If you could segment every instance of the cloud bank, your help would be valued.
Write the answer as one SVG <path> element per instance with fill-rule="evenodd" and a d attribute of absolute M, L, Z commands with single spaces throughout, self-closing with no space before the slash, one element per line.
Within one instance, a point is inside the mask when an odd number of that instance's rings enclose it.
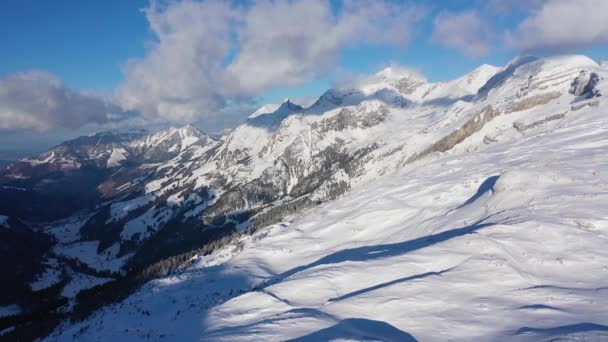
<path fill-rule="evenodd" d="M 139 111 L 145 115 L 175 121 L 191 122 L 205 118 L 216 120 L 222 113 L 222 109 L 276 87 L 293 86 L 321 77 L 335 65 L 343 48 L 368 43 L 388 44 L 405 46 L 410 38 L 411 26 L 419 17 L 417 10 L 410 5 L 384 1 L 343 1 L 338 11 L 332 8 L 330 2 L 321 0 L 258 1 L 242 6 L 223 1 L 197 1 L 185 0 L 161 5 L 154 1 L 144 12 L 156 39 L 143 58 L 130 60 L 124 69 L 125 79 L 117 91 L 116 100 L 126 110 Z"/>
<path fill-rule="evenodd" d="M 490 50 L 491 27 L 485 23 L 476 11 L 467 11 L 460 13 L 441 12 L 435 19 L 433 23 L 434 28 L 431 41 L 438 43 L 446 47 L 458 50 L 467 56 L 474 57 L 484 57 L 488 55 Z"/>
<path fill-rule="evenodd" d="M 594 45 L 608 43 L 608 1 L 604 0 L 546 0 L 540 9 L 533 11 L 531 15 L 519 24 L 515 32 L 507 34 L 507 44 L 515 49 L 536 50 L 544 50 L 556 52 L 568 51 L 576 49 L 587 48 Z"/>
<path fill-rule="evenodd" d="M 16 73 L 0 79 L 0 129 L 31 129 L 42 131 L 57 127 L 76 128 L 89 123 L 102 123 L 107 121 L 106 107 L 103 101 L 98 97 L 81 93 L 73 90 L 64 85 L 59 79 L 50 73 L 34 71 L 32 72 Z"/>
<path fill-rule="evenodd" d="M 215 0 L 152 0 L 149 7 L 143 10 L 153 37 L 144 55 L 127 61 L 123 68 L 124 78 L 110 98 L 103 98 L 71 89 L 54 76 L 45 72 L 19 73 L 0 78 L 0 129 L 31 129 L 42 131 L 57 128 L 74 128 L 90 125 L 101 129 L 115 125 L 170 122 L 175 123 L 193 123 L 212 129 L 237 124 L 255 105 L 257 97 L 272 89 L 299 85 L 323 77 L 334 69 L 345 49 L 361 46 L 407 46 L 415 32 L 415 24 L 422 20 L 430 20 L 431 32 L 424 38 L 473 58 L 487 57 L 497 47 L 508 47 L 513 52 L 568 52 L 608 43 L 608 0 L 474 0 L 470 8 L 452 12 L 440 9 L 432 13 L 423 3 L 391 0 L 253 0 L 244 2 Z M 519 22 L 503 35 L 495 34 L 500 27 L 490 19 L 498 14 L 518 18 Z"/>

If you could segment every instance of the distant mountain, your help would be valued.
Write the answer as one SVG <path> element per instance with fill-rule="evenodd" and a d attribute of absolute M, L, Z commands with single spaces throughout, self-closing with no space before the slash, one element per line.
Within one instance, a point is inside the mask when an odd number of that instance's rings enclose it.
<path fill-rule="evenodd" d="M 109 198 L 117 192 L 106 184 L 110 179 L 124 173 L 135 174 L 138 167 L 167 161 L 194 144 L 206 144 L 211 138 L 191 126 L 180 128 L 173 128 L 152 134 L 143 131 L 121 132 L 105 132 L 79 138 L 65 142 L 35 157 L 22 159 L 11 163 L 0 172 L 0 207 L 20 217 L 26 217 L 30 220 L 47 220 L 65 217 L 81 209 L 94 205 L 97 201 Z M 62 204 L 52 200 L 61 199 Z"/>
<path fill-rule="evenodd" d="M 372 243 L 382 245 L 392 241 L 390 234 L 374 230 L 378 224 L 400 236 L 406 236 L 398 228 L 385 226 L 411 216 L 409 210 L 415 206 L 423 218 L 435 220 L 425 212 L 434 212 L 434 199 L 425 199 L 424 205 L 391 197 L 389 188 L 372 188 L 379 179 L 389 179 L 403 170 L 423 169 L 430 163 L 439 183 L 447 172 L 462 172 L 467 166 L 448 159 L 450 154 L 468 156 L 496 145 L 510 152 L 519 142 L 539 134 L 546 134 L 576 116 L 601 107 L 607 71 L 585 56 L 564 56 L 541 59 L 521 57 L 500 68 L 484 65 L 456 80 L 434 84 L 415 72 L 393 67 L 348 85 L 326 91 L 306 109 L 287 100 L 278 105 L 267 105 L 252 114 L 246 122 L 216 140 L 188 126 L 155 133 L 103 133 L 66 142 L 34 158 L 24 159 L 9 166 L 2 175 L 0 214 L 36 222 L 36 230 L 55 239 L 33 286 L 38 289 L 58 286 L 76 314 L 87 311 L 114 296 L 124 296 L 147 280 L 164 275 L 190 262 L 196 267 L 184 269 L 190 280 L 184 282 L 196 285 L 197 307 L 206 312 L 216 300 L 223 302 L 242 293 L 284 282 L 289 275 L 282 262 L 296 268 L 303 262 L 314 262 L 313 254 L 325 255 L 340 248 L 337 240 L 354 248 Z M 151 306 L 162 307 L 176 317 L 187 310 L 173 280 L 162 279 L 175 303 L 152 300 L 153 291 L 166 291 L 161 283 L 150 284 L 128 300 L 126 308 L 103 309 L 103 316 L 56 332 L 62 339 L 82 328 L 82 338 L 93 338 L 83 325 L 122 326 L 118 334 L 128 340 L 131 321 L 120 315 L 135 317 L 150 330 L 174 339 L 187 338 L 191 332 L 150 324 L 144 316 Z M 285 218 L 309 217 L 315 228 L 310 234 L 337 244 L 314 242 L 304 250 L 301 244 L 290 258 L 289 235 L 298 233 L 285 224 L 282 238 L 274 225 Z M 323 212 L 325 205 L 299 217 L 300 212 L 338 198 L 352 190 L 357 194 L 348 205 L 344 222 L 357 222 L 350 231 L 323 224 L 341 220 L 314 219 L 314 215 L 338 215 Z M 247 260 L 264 259 L 263 263 L 235 261 L 233 272 L 241 265 L 256 272 L 228 281 L 209 267 L 226 262 L 244 248 L 252 252 Z M 372 189 L 369 195 L 387 205 L 388 215 L 365 211 L 365 189 Z M 417 178 L 398 177 L 404 187 L 412 187 L 418 194 L 435 191 L 432 181 L 425 181 L 425 191 L 419 188 Z M 425 226 L 421 220 L 419 227 L 410 228 L 432 236 L 443 225 Z M 277 244 L 263 239 L 263 230 L 272 227 Z M 464 181 L 453 185 L 460 190 L 474 186 Z M 134 309 L 132 300 L 142 304 L 146 309 Z M 109 337 L 101 327 L 97 336 Z M 286 305 L 304 305 L 306 299 Z M 214 340 L 207 330 L 201 336 Z M 305 284 L 296 291 L 307 293 Z M 304 222 L 297 229 L 308 230 Z M 337 235 L 324 235 L 324 229 Z M 268 339 L 282 339 L 277 334 Z"/>
<path fill-rule="evenodd" d="M 204 143 L 209 138 L 192 126 L 187 126 L 180 128 L 173 128 L 148 135 L 145 131 L 129 132 L 105 132 L 68 141 L 47 151 L 33 158 L 25 158 L 11 164 L 2 174 L 4 182 L 14 179 L 30 179 L 58 172 L 71 172 L 87 168 L 106 169 L 120 167 L 124 163 L 151 163 L 165 161 L 175 156 L 194 143 Z"/>

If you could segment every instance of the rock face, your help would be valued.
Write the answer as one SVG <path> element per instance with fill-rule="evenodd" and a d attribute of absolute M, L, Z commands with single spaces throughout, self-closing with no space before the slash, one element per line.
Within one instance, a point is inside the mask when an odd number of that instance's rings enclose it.
<path fill-rule="evenodd" d="M 548 122 L 551 121 L 563 119 L 566 115 L 566 113 L 560 113 L 562 114 L 557 114 L 549 116 L 543 119 L 536 121 L 527 124 L 519 121 L 515 121 L 512 126 L 520 132 L 539 126 Z"/>
<path fill-rule="evenodd" d="M 439 152 L 445 152 L 451 149 L 458 144 L 462 142 L 473 134 L 479 131 L 489 122 L 499 115 L 500 113 L 490 105 L 485 108 L 470 119 L 461 127 L 455 130 L 448 135 L 433 144 L 418 154 L 414 155 L 408 159 L 408 163 L 418 160 L 432 153 Z"/>
<path fill-rule="evenodd" d="M 584 70 L 572 81 L 569 92 L 576 96 L 584 96 L 585 98 L 589 98 L 594 97 L 599 95 L 599 91 L 596 87 L 599 81 L 599 77 L 597 73 Z"/>
<path fill-rule="evenodd" d="M 552 92 L 548 93 L 540 94 L 531 96 L 513 103 L 507 110 L 509 113 L 521 111 L 530 109 L 539 106 L 544 105 L 555 99 L 559 98 L 562 94 L 559 92 Z"/>

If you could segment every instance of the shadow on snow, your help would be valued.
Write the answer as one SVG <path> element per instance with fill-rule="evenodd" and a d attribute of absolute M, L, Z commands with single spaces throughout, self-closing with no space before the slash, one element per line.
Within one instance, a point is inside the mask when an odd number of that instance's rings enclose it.
<path fill-rule="evenodd" d="M 324 341 L 340 339 L 357 340 L 377 340 L 390 342 L 395 341 L 404 342 L 417 341 L 412 335 L 397 328 L 385 322 L 359 318 L 345 319 L 332 326 L 289 341 L 295 342 Z"/>
<path fill-rule="evenodd" d="M 496 214 L 494 214 L 478 221 L 470 225 L 445 231 L 440 233 L 428 235 L 407 241 L 391 244 L 372 246 L 367 246 L 342 250 L 324 257 L 314 262 L 304 265 L 296 267 L 280 274 L 259 286 L 258 289 L 262 289 L 272 285 L 278 283 L 295 274 L 318 266 L 334 264 L 351 261 L 356 262 L 361 262 L 396 256 L 415 251 L 424 248 L 461 236 L 474 233 L 483 228 L 499 224 L 500 223 L 484 222 Z"/>

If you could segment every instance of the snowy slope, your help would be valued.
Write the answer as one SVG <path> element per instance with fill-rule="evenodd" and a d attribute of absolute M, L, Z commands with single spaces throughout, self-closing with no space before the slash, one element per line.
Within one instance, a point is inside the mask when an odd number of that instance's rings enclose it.
<path fill-rule="evenodd" d="M 330 340 L 503 340 L 608 339 L 608 250 L 608 123 L 606 98 L 608 72 L 584 56 L 563 56 L 515 63 L 485 77 L 491 81 L 471 99 L 424 103 L 418 87 L 429 89 L 424 80 L 399 78 L 403 102 L 378 101 L 378 90 L 398 88 L 391 84 L 352 91 L 332 89 L 301 115 L 289 116 L 276 131 L 251 137 L 255 127 L 238 127 L 225 141 L 226 151 L 236 151 L 248 144 L 257 163 L 269 163 L 290 145 L 305 170 L 315 150 L 339 138 L 344 149 L 353 151 L 377 143 L 355 177 L 338 172 L 333 175 L 351 183 L 351 190 L 340 198 L 258 231 L 208 256 L 198 256 L 180 272 L 151 282 L 121 303 L 104 308 L 86 321 L 61 327 L 48 340 L 107 340 L 126 341 L 150 339 L 237 341 L 299 339 L 303 341 Z M 259 170 L 226 164 L 246 179 Z"/>
<path fill-rule="evenodd" d="M 252 119 L 258 116 L 272 113 L 276 111 L 280 106 L 280 104 L 265 104 L 254 112 L 247 118 Z"/>
<path fill-rule="evenodd" d="M 10 226 L 8 222 L 9 217 L 8 216 L 0 215 L 0 227 L 6 228 L 10 228 Z"/>

